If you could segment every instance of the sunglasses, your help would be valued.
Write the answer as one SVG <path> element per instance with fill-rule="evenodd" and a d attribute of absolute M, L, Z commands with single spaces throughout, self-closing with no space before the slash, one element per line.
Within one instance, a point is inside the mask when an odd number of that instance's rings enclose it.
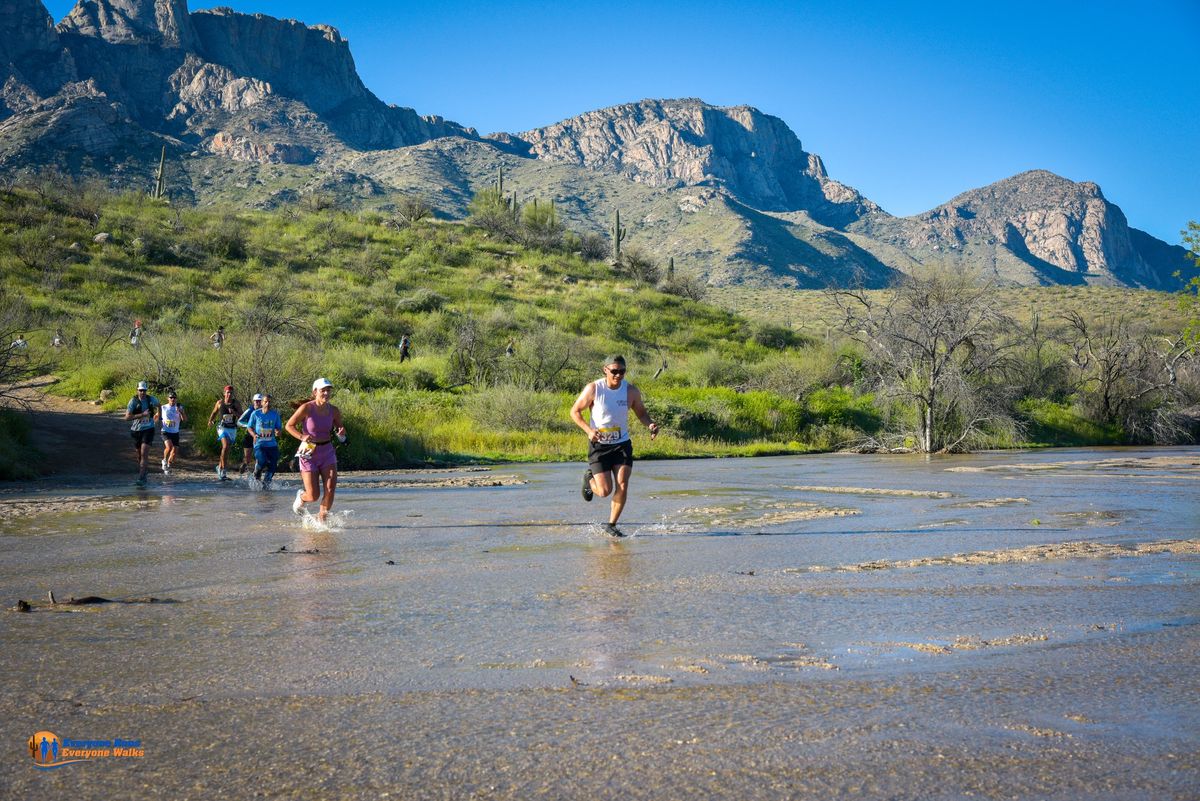
<path fill-rule="evenodd" d="M 626 373 L 626 369 L 620 368 L 622 369 L 608 369 L 609 374 L 616 376 L 617 375 L 623 375 Z"/>

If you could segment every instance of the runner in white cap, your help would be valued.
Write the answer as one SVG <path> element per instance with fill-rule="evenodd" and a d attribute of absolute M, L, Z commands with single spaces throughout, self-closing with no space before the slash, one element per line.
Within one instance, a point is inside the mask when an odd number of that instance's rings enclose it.
<path fill-rule="evenodd" d="M 313 400 L 301 404 L 286 423 L 285 430 L 302 443 L 297 451 L 304 488 L 298 491 L 292 507 L 295 513 L 300 514 L 304 504 L 321 499 L 318 519 L 324 521 L 332 507 L 337 481 L 337 458 L 332 441 L 335 436 L 344 443 L 346 435 L 340 410 L 329 402 L 333 390 L 331 382 L 324 378 L 317 378 L 313 384 Z"/>
<path fill-rule="evenodd" d="M 124 419 L 131 422 L 131 433 L 139 461 L 139 483 L 145 483 L 147 474 L 147 465 L 149 449 L 154 437 L 155 423 L 159 415 L 159 401 L 148 392 L 148 385 L 145 380 L 138 383 L 136 394 L 128 403 Z"/>
<path fill-rule="evenodd" d="M 264 396 L 260 393 L 255 393 L 252 398 L 252 405 L 243 412 L 237 422 L 237 427 L 245 429 L 243 437 L 243 458 L 242 463 L 239 467 L 239 474 L 244 474 L 251 466 L 254 461 L 254 453 L 255 441 L 249 429 L 249 421 L 252 413 L 260 408 Z"/>

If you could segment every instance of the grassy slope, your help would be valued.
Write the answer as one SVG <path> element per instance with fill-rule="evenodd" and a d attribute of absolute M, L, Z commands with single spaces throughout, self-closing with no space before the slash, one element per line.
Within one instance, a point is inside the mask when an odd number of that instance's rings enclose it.
<path fill-rule="evenodd" d="M 580 385 L 595 375 L 602 354 L 620 350 L 630 358 L 633 378 L 646 389 L 653 413 L 671 424 L 662 437 L 640 449 L 657 456 L 722 455 L 802 451 L 814 447 L 810 421 L 796 403 L 770 393 L 695 392 L 688 362 L 697 360 L 704 384 L 718 382 L 722 371 L 763 361 L 773 351 L 754 341 L 755 325 L 730 312 L 635 285 L 600 263 L 498 242 L 462 225 L 431 222 L 397 232 L 372 213 L 174 209 L 136 196 L 108 197 L 80 192 L 49 199 L 19 191 L 0 196 L 6 290 L 25 299 L 40 328 L 30 339 L 42 349 L 58 325 L 77 344 L 62 355 L 63 391 L 88 398 L 112 388 L 114 408 L 125 401 L 131 384 L 143 376 L 177 386 L 196 423 L 202 424 L 221 384 L 230 379 L 242 388 L 260 388 L 249 366 L 258 356 L 248 345 L 251 313 L 283 299 L 309 336 L 285 334 L 273 340 L 265 387 L 295 398 L 315 374 L 329 375 L 339 384 L 339 400 L 357 433 L 346 455 L 360 466 L 468 459 L 559 459 L 579 457 L 585 443 L 565 415 Z M 470 384 L 455 366 L 466 328 L 476 332 L 471 358 L 490 366 Z M 563 360 L 566 367 L 534 388 L 518 386 L 529 373 L 522 363 Z M 400 365 L 394 347 L 402 333 L 412 333 L 417 359 Z M 229 329 L 229 344 L 219 353 L 208 347 L 205 337 L 220 323 Z M 141 347 L 132 349 L 124 338 L 135 317 L 147 328 Z M 507 340 L 516 343 L 517 358 L 506 363 L 501 355 Z M 665 358 L 672 366 L 657 383 L 649 377 Z M 110 234 L 107 244 L 92 241 L 99 232 Z"/>
<path fill-rule="evenodd" d="M 426 222 L 405 230 L 392 230 L 378 212 L 306 211 L 294 204 L 274 211 L 174 208 L 136 196 L 117 197 L 78 190 L 44 196 L 21 190 L 0 194 L 0 265 L 6 274 L 5 291 L 29 305 L 33 348 L 44 348 L 55 326 L 61 326 L 76 346 L 55 355 L 66 378 L 60 390 L 85 398 L 112 388 L 114 409 L 140 377 L 177 386 L 200 428 L 220 386 L 230 380 L 245 390 L 269 389 L 286 398 L 300 398 L 315 374 L 331 376 L 355 436 L 346 450 L 347 462 L 360 466 L 475 459 L 569 459 L 581 456 L 585 442 L 566 417 L 574 395 L 608 352 L 623 351 L 665 432 L 654 444 L 642 438 L 640 452 L 658 457 L 796 452 L 834 447 L 879 424 L 868 397 L 858 397 L 830 327 L 832 306 L 821 292 L 742 288 L 712 289 L 713 305 L 685 300 L 631 282 L 602 263 L 522 248 L 456 223 Z M 1053 287 L 1002 290 L 1015 316 L 1050 318 L 1071 307 L 1089 313 L 1117 311 L 1165 326 L 1176 324 L 1174 298 L 1165 294 L 1108 288 Z M 1110 441 L 1120 433 L 1090 428 L 1062 406 L 1029 405 L 1034 439 L 1041 443 Z M 258 310 L 284 308 L 298 326 L 264 339 L 248 331 Z M 413 336 L 416 359 L 400 365 L 394 345 L 404 332 Z M 229 329 L 229 345 L 218 353 L 207 346 L 207 335 L 220 323 Z M 124 338 L 134 317 L 147 326 L 142 348 L 131 349 Z M 537 364 L 561 365 L 533 382 Z M 92 241 L 99 231 L 111 235 L 105 245 Z M 699 219 L 713 210 L 700 205 L 691 217 Z M 669 366 L 657 380 L 650 377 L 665 360 Z M 648 209 L 660 193 L 646 189 Z M 510 340 L 518 356 L 502 356 Z M 721 236 L 741 236 L 735 225 Z"/>

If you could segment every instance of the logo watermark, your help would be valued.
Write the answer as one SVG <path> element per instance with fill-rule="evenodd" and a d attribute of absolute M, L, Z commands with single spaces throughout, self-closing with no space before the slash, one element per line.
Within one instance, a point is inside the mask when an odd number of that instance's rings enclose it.
<path fill-rule="evenodd" d="M 75 763 L 111 759 L 140 758 L 146 755 L 140 740 L 126 739 L 96 740 L 84 740 L 60 737 L 51 731 L 39 731 L 30 737 L 27 743 L 30 756 L 34 762 L 34 767 L 43 770 L 54 769 Z"/>

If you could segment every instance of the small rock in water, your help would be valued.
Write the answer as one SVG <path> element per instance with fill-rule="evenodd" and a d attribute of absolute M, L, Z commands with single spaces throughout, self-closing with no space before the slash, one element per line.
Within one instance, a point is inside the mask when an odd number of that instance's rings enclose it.
<path fill-rule="evenodd" d="M 396 564 L 394 560 L 387 560 L 386 563 L 388 565 L 394 565 Z"/>
<path fill-rule="evenodd" d="M 11 610 L 12 611 L 27 613 L 33 611 L 31 606 L 26 600 L 19 599 L 17 603 Z"/>

